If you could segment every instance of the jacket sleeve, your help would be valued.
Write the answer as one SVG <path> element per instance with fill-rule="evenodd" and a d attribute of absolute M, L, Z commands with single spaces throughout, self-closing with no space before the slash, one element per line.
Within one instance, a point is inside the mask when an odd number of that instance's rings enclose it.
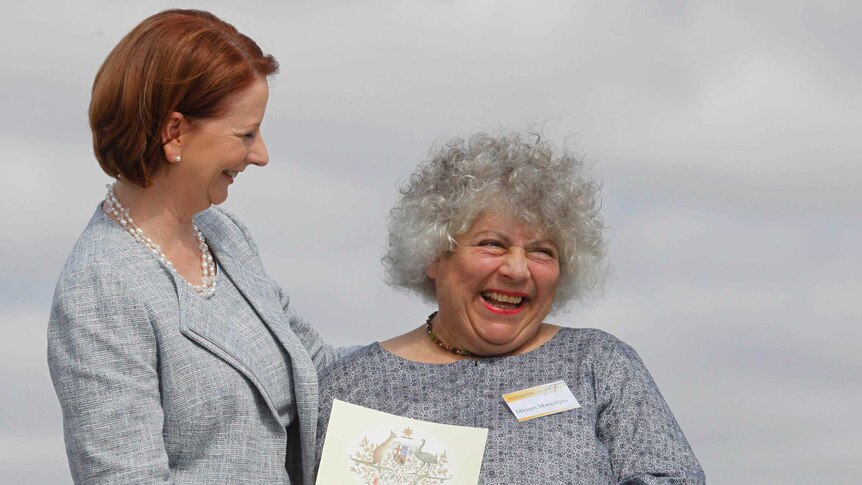
<path fill-rule="evenodd" d="M 329 366 L 339 358 L 337 351 L 334 347 L 324 342 L 316 330 L 306 321 L 288 308 L 288 300 L 280 286 L 277 291 L 283 296 L 281 300 L 284 311 L 287 313 L 291 327 L 294 333 L 299 339 L 307 350 L 316 368 L 318 376 Z"/>
<path fill-rule="evenodd" d="M 171 483 L 171 477 L 162 435 L 163 417 L 160 397 L 156 338 L 146 308 L 138 300 L 131 281 L 121 276 L 129 274 L 125 269 L 97 265 L 61 276 L 54 297 L 48 329 L 48 360 L 51 376 L 62 408 L 66 448 L 74 482 L 83 484 L 108 483 Z"/>
<path fill-rule="evenodd" d="M 628 345 L 607 334 L 603 334 L 594 366 L 596 394 L 596 402 L 598 407 L 597 436 L 607 447 L 618 483 L 634 485 L 671 484 L 705 484 L 704 473 L 682 431 L 648 371 L 635 351 Z"/>

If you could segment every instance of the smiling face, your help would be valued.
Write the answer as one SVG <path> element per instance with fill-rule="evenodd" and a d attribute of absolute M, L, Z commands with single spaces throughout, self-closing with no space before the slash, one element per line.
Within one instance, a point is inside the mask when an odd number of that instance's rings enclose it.
<path fill-rule="evenodd" d="M 268 162 L 268 153 L 260 129 L 268 100 L 269 90 L 266 79 L 258 78 L 251 86 L 235 94 L 227 100 L 224 113 L 216 118 L 190 121 L 181 117 L 180 124 L 181 135 L 167 144 L 165 150 L 169 165 L 169 172 L 174 180 L 174 185 L 195 213 L 214 204 L 219 204 L 225 201 L 228 195 L 228 187 L 248 165 L 265 166 Z M 181 162 L 175 162 L 176 154 L 181 156 Z"/>
<path fill-rule="evenodd" d="M 495 355 L 516 352 L 533 342 L 552 306 L 560 274 L 557 245 L 538 227 L 499 213 L 482 213 L 469 230 L 455 237 L 457 244 L 456 249 L 428 265 L 427 274 L 435 283 L 439 313 L 434 322 L 434 332 L 449 345 L 481 355 Z"/>

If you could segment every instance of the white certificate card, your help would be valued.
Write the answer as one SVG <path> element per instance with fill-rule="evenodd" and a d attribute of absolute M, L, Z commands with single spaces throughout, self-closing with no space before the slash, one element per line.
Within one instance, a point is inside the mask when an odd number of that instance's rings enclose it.
<path fill-rule="evenodd" d="M 338 400 L 334 400 L 324 444 L 316 485 L 351 484 L 374 485 L 477 485 L 487 438 L 487 429 L 447 425 L 407 418 L 370 409 Z"/>

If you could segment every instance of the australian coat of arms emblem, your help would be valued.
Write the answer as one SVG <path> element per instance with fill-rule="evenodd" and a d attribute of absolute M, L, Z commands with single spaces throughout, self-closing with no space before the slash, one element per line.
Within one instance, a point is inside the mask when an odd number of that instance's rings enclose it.
<path fill-rule="evenodd" d="M 409 427 L 402 430 L 400 435 L 392 431 L 386 436 L 380 436 L 378 441 L 373 441 L 365 436 L 349 457 L 350 469 L 363 485 L 428 485 L 443 484 L 454 478 L 449 470 L 447 452 L 422 437 L 414 436 L 413 430 Z"/>

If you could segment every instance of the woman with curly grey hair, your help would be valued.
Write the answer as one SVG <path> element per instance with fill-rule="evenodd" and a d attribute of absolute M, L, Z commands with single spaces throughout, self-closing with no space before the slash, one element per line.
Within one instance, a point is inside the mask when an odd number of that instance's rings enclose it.
<path fill-rule="evenodd" d="M 401 190 L 402 197 L 390 214 L 388 251 L 383 259 L 389 282 L 395 288 L 415 292 L 439 306 L 426 323 L 401 336 L 369 346 L 331 367 L 322 378 L 317 446 L 318 464 L 334 398 L 405 417 L 447 424 L 488 428 L 480 484 L 642 483 L 704 483 L 704 473 L 674 417 L 635 350 L 601 330 L 562 327 L 544 322 L 550 311 L 573 302 L 601 284 L 605 266 L 599 188 L 576 157 L 535 136 L 475 134 L 467 140 L 457 138 L 444 145 L 413 173 Z M 519 421 L 501 396 L 519 390 L 563 380 L 580 407 Z M 381 461 L 381 479 L 387 479 Z"/>

